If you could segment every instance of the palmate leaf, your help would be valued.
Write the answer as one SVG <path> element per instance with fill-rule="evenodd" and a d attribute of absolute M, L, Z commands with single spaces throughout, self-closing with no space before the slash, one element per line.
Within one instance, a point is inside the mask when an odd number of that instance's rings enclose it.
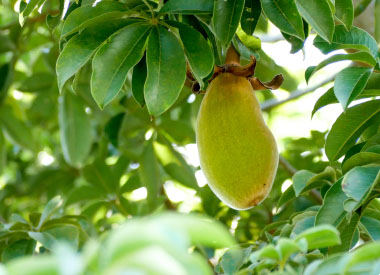
<path fill-rule="evenodd" d="M 160 26 L 157 26 L 152 29 L 147 48 L 147 77 L 144 90 L 144 96 L 149 113 L 153 116 L 158 116 L 170 108 L 171 105 L 175 102 L 179 95 L 184 84 L 186 76 L 186 64 L 184 52 L 178 40 L 174 35 L 166 29 Z"/>
<path fill-rule="evenodd" d="M 94 98 L 100 108 L 102 108 L 112 101 L 119 92 L 127 77 L 127 74 L 131 68 L 137 64 L 144 54 L 146 42 L 151 29 L 151 25 L 146 23 L 135 23 L 121 29 L 108 38 L 106 43 L 103 44 L 96 53 L 92 62 L 93 71 L 91 81 L 91 91 Z"/>
<path fill-rule="evenodd" d="M 96 51 L 98 48 L 107 38 L 118 30 L 130 24 L 138 22 L 136 19 L 119 19 L 96 24 L 89 27 L 80 33 L 74 36 L 65 46 L 60 54 L 56 65 L 58 85 L 59 89 L 61 90 L 68 79 L 74 75 L 80 68 L 84 66 Z"/>
<path fill-rule="evenodd" d="M 214 59 L 212 51 L 209 45 L 202 35 L 198 31 L 191 27 L 185 24 L 175 21 L 169 21 L 168 23 L 174 27 L 178 28 L 181 40 L 184 46 L 185 53 L 191 69 L 195 77 L 199 83 L 202 83 L 202 79 L 208 76 L 212 70 L 214 66 Z"/>
<path fill-rule="evenodd" d="M 110 20 L 120 18 L 124 15 L 124 12 L 128 10 L 128 6 L 120 2 L 114 1 L 101 1 L 95 5 L 91 4 L 85 5 L 75 10 L 68 16 L 63 25 L 61 33 L 61 37 L 64 37 L 81 30 L 93 24 L 99 23 L 103 23 Z"/>

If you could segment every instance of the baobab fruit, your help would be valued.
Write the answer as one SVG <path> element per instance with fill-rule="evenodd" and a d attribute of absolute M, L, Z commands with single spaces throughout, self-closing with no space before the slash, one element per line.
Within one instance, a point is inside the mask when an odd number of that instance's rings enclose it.
<path fill-rule="evenodd" d="M 201 168 L 206 176 L 209 185 L 218 198 L 230 207 L 239 210 L 245 210 L 257 205 L 266 198 L 271 189 L 278 165 L 278 152 L 276 142 L 270 130 L 264 122 L 259 103 L 252 87 L 252 82 L 246 77 L 227 72 L 223 72 L 214 78 L 208 88 L 202 101 L 197 121 L 196 132 Z"/>

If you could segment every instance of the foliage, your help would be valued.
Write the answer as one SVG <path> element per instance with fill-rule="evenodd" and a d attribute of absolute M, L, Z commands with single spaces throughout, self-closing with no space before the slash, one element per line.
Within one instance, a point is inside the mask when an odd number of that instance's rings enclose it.
<path fill-rule="evenodd" d="M 378 274 L 380 269 L 380 203 L 379 199 L 380 123 L 380 88 L 378 43 L 368 32 L 353 25 L 354 17 L 363 6 L 354 7 L 352 0 L 244 0 L 211 1 L 207 0 L 172 0 L 166 1 L 132 0 L 95 2 L 91 0 L 29 1 L 1 0 L 0 5 L 0 229 L 0 274 L 109 274 L 144 271 L 149 274 L 210 274 L 214 271 L 221 274 Z M 272 193 L 262 204 L 248 211 L 235 211 L 220 203 L 208 186 L 199 186 L 195 176 L 200 167 L 189 164 L 183 151 L 196 142 L 194 126 L 202 97 L 191 94 L 192 89 L 206 90 L 215 65 L 223 65 L 227 48 L 232 44 L 239 51 L 243 64 L 253 55 L 258 59 L 256 76 L 267 79 L 278 73 L 285 75 L 284 87 L 291 97 L 299 82 L 288 71 L 292 68 L 282 68 L 260 49 L 259 33 L 267 33 L 268 20 L 275 25 L 292 47 L 292 53 L 302 50 L 305 40 L 315 32 L 314 46 L 330 57 L 305 71 L 307 82 L 321 69 L 335 62 L 350 60 L 354 63 L 337 74 L 333 86 L 316 103 L 312 115 L 333 103 L 341 104 L 342 112 L 327 134 L 314 131 L 309 138 L 286 139 Z M 191 205 L 174 200 L 170 193 L 170 186 L 194 197 Z M 274 92 L 257 90 L 258 98 L 269 101 L 275 98 Z M 290 178 L 293 184 L 282 193 L 281 186 Z M 137 194 L 145 191 L 146 199 L 136 199 Z M 375 0 L 375 13 L 379 14 L 379 2 Z M 379 27 L 377 15 L 376 39 Z M 346 53 L 334 52 L 345 48 Z M 268 107 L 269 120 L 273 114 Z"/>

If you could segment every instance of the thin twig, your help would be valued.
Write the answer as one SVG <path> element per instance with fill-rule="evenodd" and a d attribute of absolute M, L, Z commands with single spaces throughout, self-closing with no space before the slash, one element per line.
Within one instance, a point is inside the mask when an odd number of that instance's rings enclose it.
<path fill-rule="evenodd" d="M 282 167 L 288 172 L 290 176 L 293 176 L 297 171 L 297 169 L 290 164 L 284 157 L 280 155 L 279 158 L 279 162 Z"/>
<path fill-rule="evenodd" d="M 297 90 L 291 93 L 288 98 L 281 100 L 279 100 L 275 98 L 265 101 L 261 104 L 261 108 L 263 111 L 267 111 L 273 108 L 293 100 L 298 98 L 315 90 L 318 88 L 327 84 L 334 80 L 336 76 L 336 74 L 333 75 L 318 83 L 307 87 L 306 88 Z"/>
<path fill-rule="evenodd" d="M 279 158 L 279 163 L 289 174 L 289 175 L 293 177 L 293 176 L 297 171 L 297 169 L 288 162 L 284 157 L 280 155 Z M 311 190 L 310 191 L 310 196 L 314 199 L 320 204 L 324 203 L 320 193 L 317 190 L 313 189 Z"/>

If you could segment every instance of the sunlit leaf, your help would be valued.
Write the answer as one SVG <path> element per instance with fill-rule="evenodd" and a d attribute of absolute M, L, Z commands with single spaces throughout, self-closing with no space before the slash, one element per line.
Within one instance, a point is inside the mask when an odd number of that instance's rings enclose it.
<path fill-rule="evenodd" d="M 333 125 L 327 137 L 325 148 L 326 154 L 330 161 L 335 160 L 344 155 L 351 146 L 355 144 L 356 140 L 367 127 L 371 123 L 379 119 L 380 107 L 380 100 L 371 100 L 347 109 L 345 113 L 341 114 Z"/>
<path fill-rule="evenodd" d="M 302 19 L 298 11 L 294 0 L 289 1 L 279 0 L 263 0 L 262 3 L 262 8 L 265 14 L 271 22 L 277 26 L 281 31 L 294 36 L 302 40 L 306 39 L 305 38 Z"/>
<path fill-rule="evenodd" d="M 177 99 L 184 84 L 186 75 L 186 65 L 184 52 L 179 42 L 173 33 L 160 26 L 152 29 L 147 48 L 147 77 L 144 89 L 144 96 L 149 113 L 153 116 L 158 116 L 167 110 Z"/>
<path fill-rule="evenodd" d="M 215 34 L 219 41 L 226 47 L 229 45 L 238 27 L 242 14 L 244 7 L 244 0 L 227 0 L 225 1 L 215 1 L 212 22 Z"/>
<path fill-rule="evenodd" d="M 82 165 L 85 159 L 90 151 L 93 139 L 92 129 L 91 128 L 90 119 L 85 111 L 85 106 L 80 98 L 69 91 L 67 91 L 60 97 L 59 104 L 59 123 L 60 129 L 62 150 L 66 161 L 71 165 L 78 166 Z"/>
<path fill-rule="evenodd" d="M 145 24 L 135 23 L 121 29 L 109 37 L 109 38 L 96 53 L 92 61 L 93 72 L 91 80 L 91 91 L 94 98 L 100 108 L 102 108 L 113 100 L 120 90 L 127 77 L 127 74 L 132 67 L 135 66 L 142 57 L 145 50 L 145 45 L 152 26 Z"/>

